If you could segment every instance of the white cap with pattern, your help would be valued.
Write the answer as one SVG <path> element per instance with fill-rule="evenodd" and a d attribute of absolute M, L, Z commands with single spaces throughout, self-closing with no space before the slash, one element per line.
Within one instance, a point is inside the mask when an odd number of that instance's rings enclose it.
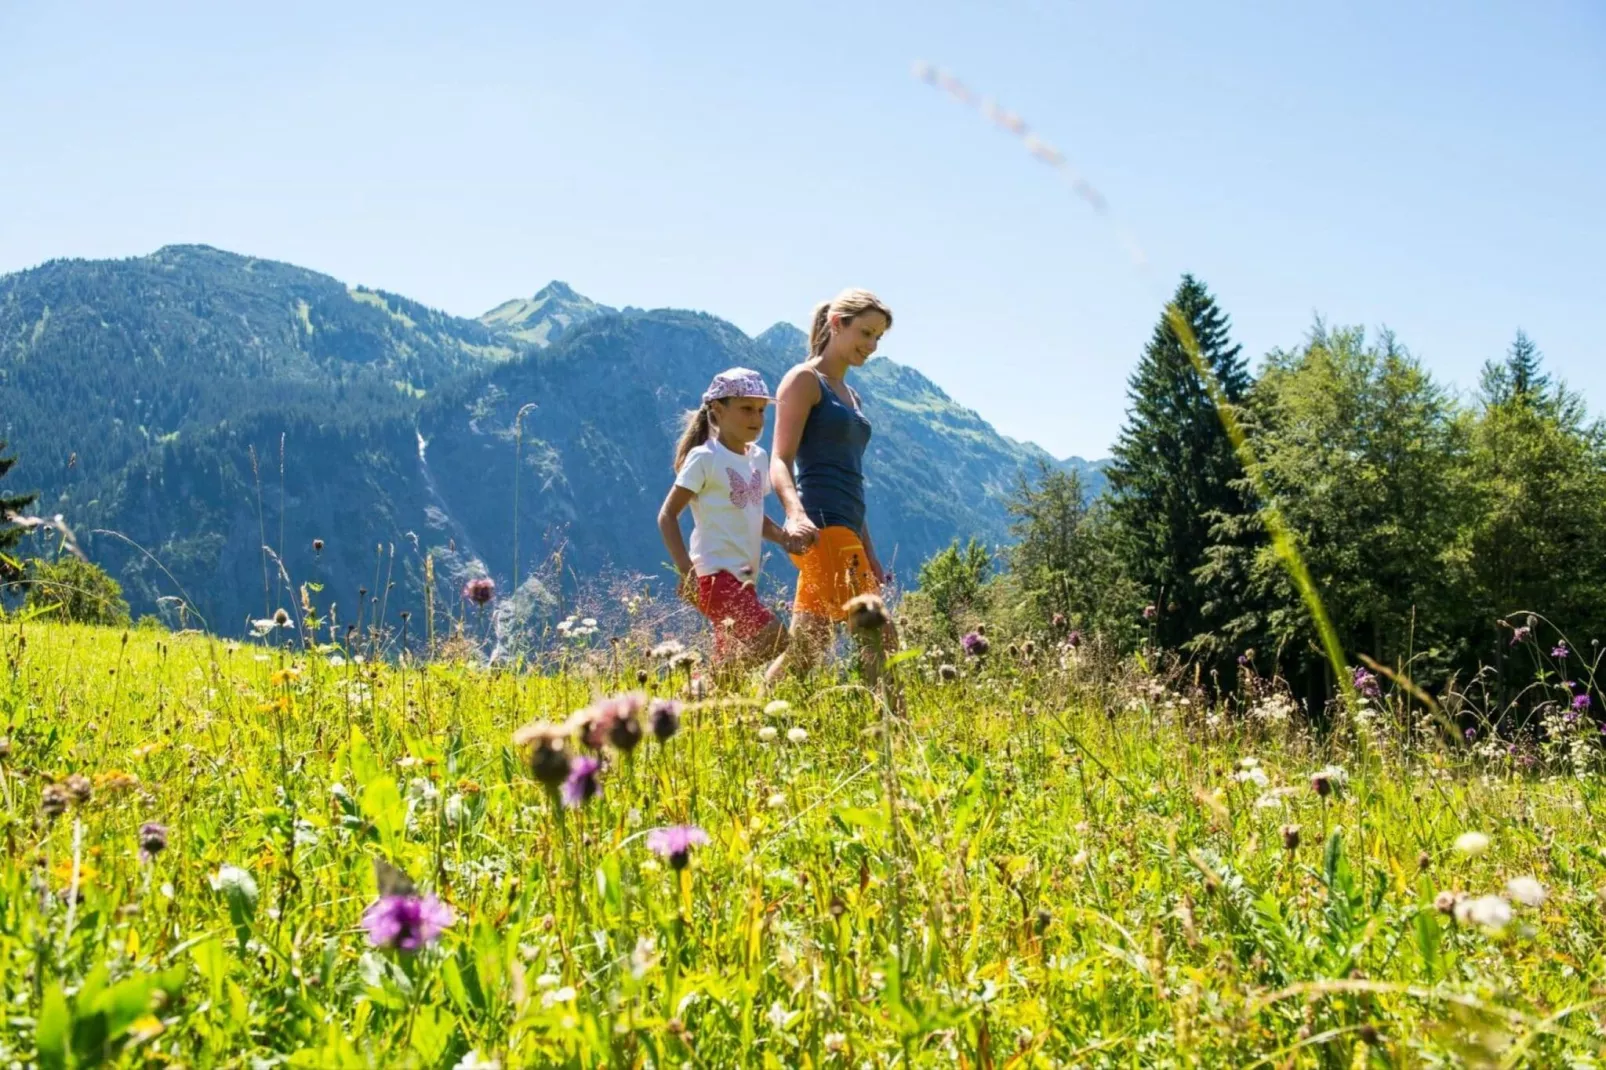
<path fill-rule="evenodd" d="M 775 401 L 761 375 L 756 371 L 741 367 L 733 367 L 716 375 L 702 397 L 703 403 L 729 398 L 760 398 Z"/>

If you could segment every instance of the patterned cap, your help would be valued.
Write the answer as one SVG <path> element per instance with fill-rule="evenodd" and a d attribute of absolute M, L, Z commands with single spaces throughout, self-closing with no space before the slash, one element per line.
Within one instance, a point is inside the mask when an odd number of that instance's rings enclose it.
<path fill-rule="evenodd" d="M 708 389 L 703 393 L 702 400 L 705 404 L 713 400 L 744 397 L 749 398 L 762 398 L 770 401 L 774 401 L 761 375 L 753 370 L 740 367 L 734 367 L 716 375 Z"/>

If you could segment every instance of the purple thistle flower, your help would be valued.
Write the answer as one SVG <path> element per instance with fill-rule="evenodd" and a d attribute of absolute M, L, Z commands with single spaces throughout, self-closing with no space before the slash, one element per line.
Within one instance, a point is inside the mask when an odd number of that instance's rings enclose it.
<path fill-rule="evenodd" d="M 463 599 L 483 607 L 495 597 L 495 582 L 487 576 L 470 580 L 463 587 Z"/>
<path fill-rule="evenodd" d="M 569 808 L 578 808 L 599 793 L 600 787 L 598 776 L 601 764 L 597 758 L 589 756 L 580 756 L 571 760 L 569 773 L 561 788 L 562 802 Z"/>
<path fill-rule="evenodd" d="M 444 929 L 453 924 L 455 917 L 453 910 L 432 896 L 386 895 L 379 898 L 364 913 L 361 924 L 367 931 L 371 943 L 378 947 L 392 947 L 409 953 L 437 940 Z"/>
<path fill-rule="evenodd" d="M 1551 650 L 1551 657 L 1563 660 L 1571 656 L 1571 651 L 1565 642 L 1560 642 Z"/>
<path fill-rule="evenodd" d="M 149 822 L 142 825 L 139 831 L 139 856 L 142 861 L 148 862 L 152 860 L 167 847 L 168 828 L 160 823 Z"/>
<path fill-rule="evenodd" d="M 1590 695 L 1586 693 L 1574 697 L 1571 703 L 1572 709 L 1580 714 L 1586 713 L 1590 710 L 1592 703 Z"/>
<path fill-rule="evenodd" d="M 1531 629 L 1526 626 L 1520 626 L 1514 629 L 1511 641 L 1511 645 L 1516 645 L 1529 639 L 1531 634 Z"/>
<path fill-rule="evenodd" d="M 1155 604 L 1150 604 L 1145 606 L 1142 612 L 1143 620 L 1152 622 L 1157 619 L 1158 613 L 1158 608 Z"/>
<path fill-rule="evenodd" d="M 1065 641 L 1066 645 L 1073 649 L 1077 648 L 1082 644 L 1083 638 L 1079 630 L 1073 629 L 1067 636 Z"/>
<path fill-rule="evenodd" d="M 971 632 L 962 637 L 961 644 L 965 653 L 973 657 L 984 657 L 990 649 L 990 644 L 986 637 L 978 632 Z"/>
<path fill-rule="evenodd" d="M 1464 736 L 1467 741 L 1471 742 L 1475 740 L 1477 735 L 1477 729 L 1470 727 L 1464 730 Z"/>
<path fill-rule="evenodd" d="M 673 870 L 683 869 L 688 864 L 690 850 L 695 845 L 706 845 L 711 841 L 706 832 L 696 825 L 657 828 L 648 833 L 646 842 L 649 849 L 665 859 Z"/>
<path fill-rule="evenodd" d="M 650 729 L 655 737 L 661 742 L 666 741 L 677 733 L 680 725 L 681 705 L 678 701 L 667 699 L 656 699 L 649 705 L 648 718 Z"/>
<path fill-rule="evenodd" d="M 1353 671 L 1353 684 L 1357 692 L 1365 698 L 1376 700 L 1381 698 L 1381 691 L 1377 676 L 1363 667 L 1356 667 Z"/>

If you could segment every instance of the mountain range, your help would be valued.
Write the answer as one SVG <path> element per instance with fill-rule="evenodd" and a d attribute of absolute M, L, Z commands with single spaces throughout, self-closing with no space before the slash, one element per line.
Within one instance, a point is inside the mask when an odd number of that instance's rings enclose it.
<path fill-rule="evenodd" d="M 5 490 L 38 490 L 37 513 L 62 515 L 90 556 L 117 575 L 137 612 L 183 600 L 214 630 L 235 634 L 309 580 L 347 606 L 388 591 L 387 612 L 419 605 L 423 554 L 432 550 L 443 594 L 470 576 L 488 573 L 506 588 L 513 575 L 516 524 L 521 592 L 538 588 L 530 569 L 560 548 L 563 576 L 668 575 L 653 516 L 671 480 L 670 453 L 680 420 L 715 371 L 738 364 L 756 368 L 773 384 L 806 350 L 803 332 L 782 322 L 754 337 L 705 312 L 608 308 L 555 281 L 528 299 L 509 300 L 476 319 L 457 318 L 395 294 L 354 286 L 304 268 L 194 245 L 166 247 L 149 256 L 111 261 L 59 260 L 0 278 L 0 437 L 17 459 Z M 956 538 L 1007 541 L 1006 493 L 1021 472 L 1042 464 L 1078 470 L 1092 494 L 1102 487 L 1102 461 L 1058 460 L 1036 446 L 1004 437 L 913 368 L 877 357 L 853 377 L 875 429 L 866 464 L 871 525 L 884 560 L 907 580 L 928 555 Z M 783 555 L 772 555 L 767 570 L 778 583 L 793 575 Z"/>

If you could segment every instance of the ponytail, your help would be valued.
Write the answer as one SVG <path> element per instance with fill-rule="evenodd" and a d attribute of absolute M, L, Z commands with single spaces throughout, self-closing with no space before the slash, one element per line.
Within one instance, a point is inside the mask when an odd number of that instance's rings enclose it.
<path fill-rule="evenodd" d="M 704 403 L 698 409 L 687 412 L 684 419 L 682 432 L 675 449 L 673 464 L 674 470 L 678 473 L 683 466 L 690 451 L 706 442 L 712 433 L 713 425 L 710 411 L 711 403 Z"/>
<path fill-rule="evenodd" d="M 829 340 L 829 318 L 832 302 L 828 300 L 818 304 L 814 312 L 809 339 L 809 356 L 814 357 L 819 356 L 825 348 Z"/>
<path fill-rule="evenodd" d="M 847 289 L 838 294 L 835 298 L 822 302 L 815 308 L 809 337 L 810 357 L 818 357 L 825 349 L 830 339 L 830 317 L 837 314 L 843 324 L 849 323 L 859 315 L 871 311 L 878 312 L 885 317 L 889 330 L 892 325 L 892 313 L 875 294 L 863 289 Z"/>

